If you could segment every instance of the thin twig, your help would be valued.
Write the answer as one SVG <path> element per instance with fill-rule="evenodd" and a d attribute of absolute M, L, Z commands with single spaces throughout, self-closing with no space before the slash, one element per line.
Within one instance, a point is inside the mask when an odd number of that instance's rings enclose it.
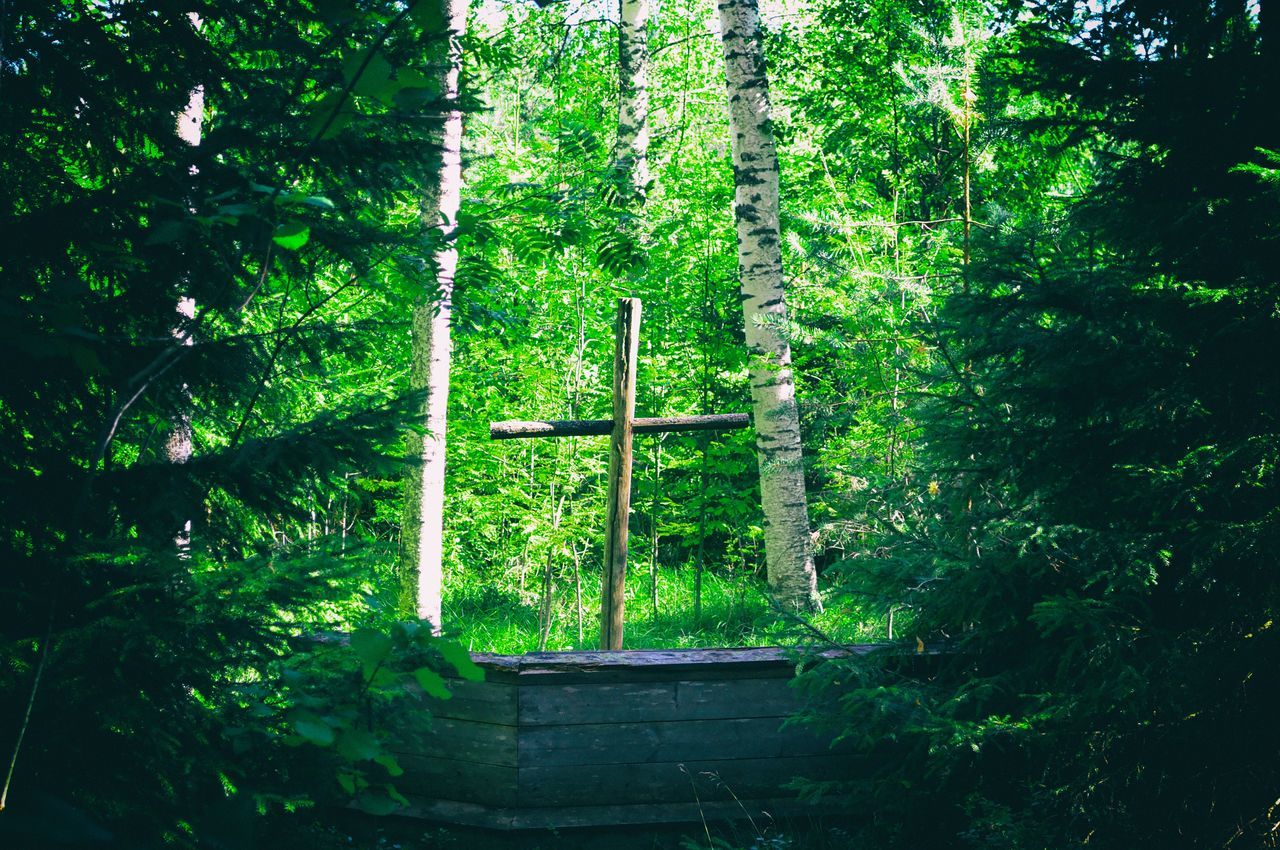
<path fill-rule="evenodd" d="M 51 638 L 56 603 L 51 602 L 45 636 L 41 647 L 41 651 L 27 705 L 14 748 L 3 787 L 0 791 L 0 812 L 6 808 L 7 798 L 11 785 L 18 757 L 29 723 L 34 703 L 48 655 Z"/>

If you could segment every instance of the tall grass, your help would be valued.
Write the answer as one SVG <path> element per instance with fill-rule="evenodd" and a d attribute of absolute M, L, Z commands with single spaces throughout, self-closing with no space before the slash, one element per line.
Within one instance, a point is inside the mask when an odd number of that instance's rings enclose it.
<path fill-rule="evenodd" d="M 821 613 L 802 620 L 781 615 L 770 603 L 762 580 L 748 572 L 705 572 L 702 578 L 700 613 L 695 611 L 695 574 L 691 568 L 663 571 L 659 577 L 656 607 L 652 601 L 648 573 L 637 569 L 628 576 L 624 638 L 625 649 L 791 645 L 818 640 L 820 635 L 842 643 L 869 642 L 886 638 L 883 614 L 871 616 L 838 599 Z M 512 576 L 482 578 L 459 569 L 447 578 L 444 605 L 445 632 L 472 650 L 512 654 L 536 651 L 540 645 L 541 576 L 526 574 L 524 588 Z M 553 586 L 545 648 L 548 652 L 598 648 L 601 575 L 598 570 L 583 569 L 581 577 L 581 611 L 579 615 L 573 576 L 557 576 Z"/>

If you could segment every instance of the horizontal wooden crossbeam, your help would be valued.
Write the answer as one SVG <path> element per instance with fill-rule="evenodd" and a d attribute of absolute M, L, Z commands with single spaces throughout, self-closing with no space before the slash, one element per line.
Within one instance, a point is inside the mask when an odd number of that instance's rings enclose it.
<path fill-rule="evenodd" d="M 597 420 L 511 421 L 490 423 L 490 435 L 493 440 L 527 438 L 579 436 L 602 436 L 611 434 L 614 425 L 613 420 Z M 748 428 L 751 422 L 747 413 L 679 417 L 638 418 L 633 420 L 633 433 L 647 434 L 683 431 L 733 430 Z"/>

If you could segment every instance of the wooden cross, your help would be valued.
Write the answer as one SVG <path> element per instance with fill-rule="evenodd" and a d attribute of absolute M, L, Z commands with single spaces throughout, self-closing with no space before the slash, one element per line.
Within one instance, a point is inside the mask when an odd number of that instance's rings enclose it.
<path fill-rule="evenodd" d="M 605 420 L 515 421 L 490 423 L 491 439 L 611 435 L 606 540 L 601 610 L 601 649 L 622 649 L 624 603 L 633 453 L 632 449 L 633 435 L 686 431 L 730 430 L 750 427 L 748 414 L 734 414 L 635 419 L 635 409 L 638 338 L 641 315 L 641 301 L 634 298 L 621 298 L 618 302 L 613 379 L 613 419 Z"/>

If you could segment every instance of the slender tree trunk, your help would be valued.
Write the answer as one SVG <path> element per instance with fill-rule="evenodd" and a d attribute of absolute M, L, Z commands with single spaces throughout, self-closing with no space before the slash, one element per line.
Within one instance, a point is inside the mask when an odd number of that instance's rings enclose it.
<path fill-rule="evenodd" d="M 662 443 L 660 438 L 654 438 L 654 458 L 653 465 L 654 473 L 651 510 L 650 515 L 651 528 L 650 575 L 650 598 L 653 617 L 656 623 L 658 615 L 658 566 L 659 540 L 659 518 L 661 482 Z"/>
<path fill-rule="evenodd" d="M 193 455 L 193 429 L 191 415 L 191 395 L 188 385 L 183 383 L 179 389 L 179 409 L 170 422 L 170 429 L 164 444 L 165 457 L 171 463 L 184 465 Z M 201 144 L 205 105 L 203 85 L 198 85 L 190 92 L 187 105 L 177 119 L 176 132 L 179 138 L 194 148 Z M 173 329 L 174 336 L 184 346 L 194 345 L 190 326 L 195 317 L 195 300 L 188 296 L 178 298 L 176 309 L 179 317 Z M 181 558 L 189 555 L 191 543 L 192 521 L 186 518 L 173 539 Z M 189 13 L 188 17 L 197 32 L 202 26 L 202 21 L 196 13 Z"/>
<path fill-rule="evenodd" d="M 779 169 L 771 124 L 769 95 L 756 0 L 720 0 L 719 7 L 727 79 L 734 172 L 740 287 L 744 312 L 763 507 L 767 571 L 771 590 L 782 605 L 797 610 L 820 609 L 815 568 L 811 552 L 798 413 L 789 344 L 781 334 L 788 317 L 784 297 L 779 216 Z"/>
<path fill-rule="evenodd" d="M 438 75 L 444 106 L 429 130 L 432 143 L 438 147 L 440 160 L 437 179 L 425 188 L 422 211 L 425 220 L 442 231 L 441 247 L 434 256 L 435 286 L 415 305 L 412 321 L 411 389 L 426 392 L 419 417 L 426 434 L 410 432 L 407 442 L 410 455 L 420 461 L 408 473 L 401 548 L 401 608 L 429 622 L 437 632 L 441 627 L 441 614 L 446 431 L 451 353 L 452 299 L 458 256 L 454 240 L 461 199 L 461 165 L 462 114 L 458 105 L 462 56 L 459 41 L 465 30 L 467 7 L 465 0 L 439 0 L 448 30 L 448 48 L 441 46 Z"/>
<path fill-rule="evenodd" d="M 581 575 L 581 557 L 576 541 L 572 545 L 572 551 L 574 563 L 573 571 L 575 590 L 576 619 L 578 636 L 577 648 L 582 648 L 584 643 L 584 632 Z"/>
<path fill-rule="evenodd" d="M 648 22 L 650 15 L 650 0 L 619 0 L 620 15 L 619 32 L 619 109 L 617 150 L 615 154 L 619 169 L 626 173 L 632 199 L 642 203 L 647 193 L 650 181 L 648 154 L 650 135 L 648 123 L 649 103 L 648 82 L 650 59 L 648 44 Z"/>

